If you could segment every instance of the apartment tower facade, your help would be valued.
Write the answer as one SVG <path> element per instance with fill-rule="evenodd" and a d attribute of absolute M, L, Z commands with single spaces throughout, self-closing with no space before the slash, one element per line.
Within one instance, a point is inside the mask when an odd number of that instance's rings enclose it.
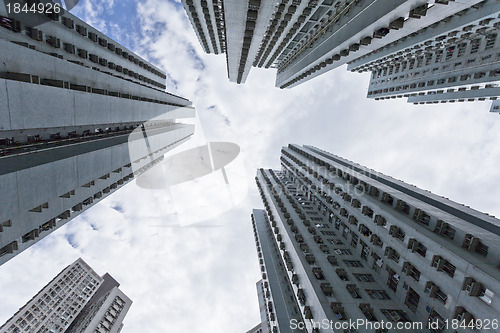
<path fill-rule="evenodd" d="M 371 72 L 368 97 L 380 100 L 388 98 L 407 97 L 409 102 L 417 104 L 482 100 L 496 100 L 499 90 L 496 86 L 499 57 L 498 29 L 500 25 L 500 4 L 495 0 L 450 1 L 446 0 L 401 0 L 388 2 L 383 0 L 313 0 L 307 1 L 285 0 L 277 1 L 261 0 L 228 1 L 218 0 L 183 0 L 184 7 L 206 53 L 226 53 L 229 77 L 232 82 L 244 83 L 251 66 L 277 69 L 276 86 L 282 88 L 291 88 L 337 67 L 347 64 L 349 70 L 359 72 Z M 499 111 L 496 101 L 490 111 Z"/>
<path fill-rule="evenodd" d="M 20 17 L 9 15 L 7 8 L 0 5 L 0 57 L 2 61 L 0 68 L 0 131 L 0 191 L 5 195 L 0 205 L 0 265 L 41 239 L 160 161 L 165 153 L 189 139 L 194 132 L 194 126 L 180 123 L 175 120 L 194 117 L 195 111 L 189 100 L 166 92 L 164 72 L 79 19 L 67 12 L 48 15 L 33 13 Z"/>
<path fill-rule="evenodd" d="M 267 314 L 267 325 L 271 332 L 344 332 L 344 323 L 364 321 L 355 328 L 357 332 L 423 331 L 428 332 L 485 332 L 489 330 L 482 323 L 489 323 L 490 330 L 497 331 L 500 314 L 500 221 L 495 218 L 311 146 L 290 145 L 281 150 L 281 171 L 259 169 L 256 180 L 266 210 L 254 210 L 252 218 L 262 277 Z M 387 326 L 378 326 L 383 320 Z"/>
<path fill-rule="evenodd" d="M 123 326 L 123 320 L 133 302 L 118 288 L 120 284 L 108 274 L 100 276 L 84 261 L 80 258 L 63 270 L 3 325 L 0 328 L 0 332 L 4 333 L 29 332 L 69 332 L 88 333 L 103 332 L 116 333 L 120 332 Z"/>

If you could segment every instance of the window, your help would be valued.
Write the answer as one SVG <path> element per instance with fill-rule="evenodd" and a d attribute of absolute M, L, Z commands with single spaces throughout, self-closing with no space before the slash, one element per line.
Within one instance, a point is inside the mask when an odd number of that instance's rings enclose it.
<path fill-rule="evenodd" d="M 444 51 L 439 50 L 436 52 L 435 63 L 436 63 L 440 62 L 442 58 L 443 52 Z"/>
<path fill-rule="evenodd" d="M 344 245 L 344 244 L 341 240 L 337 239 L 327 239 L 329 243 L 330 242 L 331 244 L 338 245 Z"/>
<path fill-rule="evenodd" d="M 363 224 L 360 224 L 358 228 L 358 230 L 363 236 L 368 237 L 372 235 L 372 233 L 370 229 Z"/>
<path fill-rule="evenodd" d="M 14 253 L 12 252 L 18 250 L 18 246 L 17 241 L 15 241 L 1 248 L 0 249 L 0 257 L 1 257 L 7 254 Z"/>
<path fill-rule="evenodd" d="M 365 290 L 370 297 L 370 298 L 374 299 L 385 300 L 389 300 L 390 298 L 390 296 L 383 290 L 367 290 L 369 289 Z"/>
<path fill-rule="evenodd" d="M 415 281 L 419 281 L 420 277 L 421 274 L 419 270 L 409 262 L 405 262 L 403 265 L 402 272 L 413 278 Z"/>
<path fill-rule="evenodd" d="M 352 234 L 351 246 L 354 248 L 358 247 L 357 246 L 358 240 L 358 236 L 354 233 L 352 231 L 351 235 Z"/>
<path fill-rule="evenodd" d="M 471 41 L 471 50 L 470 52 L 471 54 L 476 53 L 478 52 L 481 40 L 481 39 L 478 38 Z"/>
<path fill-rule="evenodd" d="M 360 261 L 354 260 L 344 260 L 345 265 L 349 267 L 363 267 L 362 263 Z"/>
<path fill-rule="evenodd" d="M 389 234 L 392 236 L 401 241 L 404 241 L 405 237 L 405 232 L 400 228 L 394 225 L 393 225 L 390 227 Z"/>
<path fill-rule="evenodd" d="M 62 17 L 62 21 L 63 25 L 64 25 L 68 28 L 70 29 L 74 29 L 74 22 L 73 20 L 66 17 Z"/>
<path fill-rule="evenodd" d="M 83 36 L 87 36 L 87 28 L 83 26 L 80 25 L 76 25 L 76 30 L 79 34 Z"/>
<path fill-rule="evenodd" d="M 86 50 L 82 49 L 77 49 L 77 53 L 79 57 L 86 59 L 87 59 L 88 53 Z"/>
<path fill-rule="evenodd" d="M 486 50 L 490 49 L 494 47 L 496 41 L 497 35 L 496 33 L 492 34 L 488 34 L 486 37 L 486 41 L 485 50 Z"/>
<path fill-rule="evenodd" d="M 373 218 L 373 213 L 374 213 L 372 209 L 371 208 L 367 206 L 363 206 L 362 211 L 363 214 L 371 218 L 372 216 Z"/>
<path fill-rule="evenodd" d="M 98 41 L 98 37 L 96 33 L 92 32 L 88 32 L 88 38 L 94 42 L 97 42 Z"/>
<path fill-rule="evenodd" d="M 336 249 L 334 250 L 336 254 L 341 255 L 352 255 L 352 252 L 348 249 Z"/>
<path fill-rule="evenodd" d="M 55 37 L 56 36 L 47 36 L 46 39 L 47 44 L 55 48 L 60 48 L 60 39 Z"/>
<path fill-rule="evenodd" d="M 425 258 L 427 249 L 422 243 L 420 243 L 415 239 L 413 238 L 409 240 L 408 245 L 408 249 L 412 250 L 411 251 L 420 255 Z"/>
<path fill-rule="evenodd" d="M 362 298 L 360 294 L 359 295 L 359 290 L 356 286 L 355 284 L 349 284 L 345 287 L 353 298 L 358 299 Z"/>
<path fill-rule="evenodd" d="M 451 46 L 447 48 L 447 52 L 446 55 L 445 60 L 448 60 L 452 58 L 455 48 L 455 46 Z"/>
<path fill-rule="evenodd" d="M 474 297 L 478 297 L 484 302 L 489 305 L 491 305 L 494 296 L 494 292 L 486 287 L 481 283 L 476 281 L 471 277 L 466 277 L 463 284 L 462 289 L 466 291 L 468 295 Z"/>
<path fill-rule="evenodd" d="M 450 239 L 454 239 L 454 238 L 456 231 L 455 229 L 451 227 L 448 223 L 443 222 L 442 220 L 438 220 L 434 232 L 435 232 L 441 235 Z"/>
<path fill-rule="evenodd" d="M 404 311 L 400 310 L 382 309 L 381 308 L 381 312 L 389 321 L 400 322 L 409 322 L 410 320 Z"/>
<path fill-rule="evenodd" d="M 442 271 L 449 275 L 449 276 L 453 278 L 455 273 L 456 267 L 453 265 L 448 261 L 440 256 L 436 255 L 433 257 L 432 264 L 430 264 L 438 270 L 436 271 Z"/>
<path fill-rule="evenodd" d="M 395 209 L 405 214 L 409 214 L 410 210 L 410 206 L 405 202 L 402 200 L 398 200 L 396 205 Z"/>
<path fill-rule="evenodd" d="M 104 46 L 102 47 L 107 47 L 108 45 L 108 43 L 106 39 L 102 38 L 99 37 L 98 40 L 99 45 Z"/>
<path fill-rule="evenodd" d="M 395 261 L 396 263 L 399 262 L 400 256 L 398 252 L 391 247 L 387 246 L 385 250 L 384 255 L 386 256 L 391 260 Z"/>
<path fill-rule="evenodd" d="M 404 304 L 408 306 L 408 307 L 412 312 L 416 312 L 417 310 L 420 298 L 420 296 L 411 288 L 409 288 Z"/>
<path fill-rule="evenodd" d="M 375 281 L 374 277 L 370 274 L 357 273 L 353 273 L 354 277 L 359 281 L 366 282 L 373 282 Z"/>
<path fill-rule="evenodd" d="M 414 220 L 425 225 L 429 225 L 430 220 L 430 216 L 424 211 L 420 209 L 416 209 L 414 214 L 413 217 Z"/>
<path fill-rule="evenodd" d="M 75 54 L 76 50 L 76 49 L 75 45 L 68 43 L 63 43 L 63 49 L 67 52 L 73 54 Z"/>

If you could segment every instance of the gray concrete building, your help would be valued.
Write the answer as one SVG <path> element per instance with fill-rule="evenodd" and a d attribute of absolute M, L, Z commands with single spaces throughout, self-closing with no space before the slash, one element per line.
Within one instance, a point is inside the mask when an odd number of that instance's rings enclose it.
<path fill-rule="evenodd" d="M 4 197 L 0 204 L 0 265 L 41 239 L 160 161 L 165 153 L 189 139 L 194 132 L 194 126 L 178 123 L 177 119 L 194 117 L 195 111 L 190 100 L 165 92 L 165 73 L 132 52 L 69 13 L 51 16 L 49 20 L 35 21 L 41 14 L 34 14 L 22 21 L 9 17 L 3 3 L 0 7 L 0 102 L 0 191 Z"/>
<path fill-rule="evenodd" d="M 117 333 L 121 331 L 124 318 L 133 302 L 118 288 L 120 284 L 107 273 L 101 277 L 85 262 L 80 258 L 64 269 L 29 301 L 0 328 L 0 333 L 35 332 L 67 332 L 90 333 Z"/>
<path fill-rule="evenodd" d="M 253 210 L 252 219 L 268 314 L 267 321 L 271 332 L 421 332 L 499 332 L 500 304 L 500 221 L 491 216 L 377 172 L 311 146 L 290 145 L 281 150 L 281 171 L 258 169 L 256 180 L 265 210 Z"/>
<path fill-rule="evenodd" d="M 395 1 L 375 0 L 314 0 L 306 1 L 284 0 L 279 1 L 257 0 L 232 1 L 182 0 L 186 10 L 205 51 L 209 53 L 226 53 L 229 77 L 232 82 L 244 83 L 251 66 L 277 69 L 276 86 L 282 88 L 293 87 L 335 68 L 347 64 L 350 71 L 373 73 L 367 97 L 378 99 L 408 97 L 408 101 L 417 104 L 482 100 L 495 100 L 498 95 L 498 55 L 497 30 L 500 26 L 500 4 L 495 0 L 450 1 L 446 0 L 399 0 Z M 492 106 L 491 111 L 499 110 Z"/>
<path fill-rule="evenodd" d="M 182 0 L 183 5 L 201 44 L 206 53 L 226 53 L 228 77 L 231 82 L 244 83 L 259 51 L 260 44 L 274 9 L 275 2 L 268 0 L 247 0 L 243 1 L 235 0 Z"/>
<path fill-rule="evenodd" d="M 264 282 L 261 280 L 256 283 L 260 313 L 261 322 L 254 327 L 250 330 L 245 333 L 269 333 L 270 331 L 268 317 L 269 314 L 267 308 L 267 303 L 265 293 L 265 289 Z"/>
<path fill-rule="evenodd" d="M 357 59 L 349 63 L 348 69 L 352 71 L 364 72 L 368 71 L 372 73 L 367 96 L 379 100 L 407 97 L 409 102 L 416 104 L 425 104 L 481 101 L 496 100 L 499 92 L 497 85 L 499 78 L 499 55 L 498 30 L 500 26 L 500 3 L 496 1 L 481 1 L 426 27 L 418 29 L 407 38 L 401 38 L 378 50 Z M 425 15 L 430 15 L 435 6 L 427 7 Z M 496 111 L 492 106 L 491 111 Z"/>

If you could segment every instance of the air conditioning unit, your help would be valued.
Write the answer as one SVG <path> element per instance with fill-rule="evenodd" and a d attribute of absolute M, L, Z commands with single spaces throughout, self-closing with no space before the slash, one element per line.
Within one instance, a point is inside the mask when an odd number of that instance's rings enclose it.
<path fill-rule="evenodd" d="M 476 237 L 472 237 L 470 238 L 466 238 L 464 242 L 464 247 L 467 248 L 468 251 L 474 251 L 479 244 L 480 243 L 480 239 Z"/>
<path fill-rule="evenodd" d="M 472 319 L 473 321 L 473 316 L 469 313 L 465 311 L 456 316 L 456 318 L 461 324 L 462 322 L 465 323 L 467 326 Z"/>
<path fill-rule="evenodd" d="M 436 268 L 439 272 L 440 271 L 442 270 L 446 263 L 446 260 L 442 258 L 441 258 L 437 261 Z"/>
<path fill-rule="evenodd" d="M 435 297 L 437 292 L 439 289 L 439 287 L 435 285 L 432 285 L 429 292 L 429 297 L 433 298 Z"/>
<path fill-rule="evenodd" d="M 444 229 L 443 226 L 444 228 L 446 224 L 443 221 L 439 220 L 436 225 L 436 227 L 434 231 L 439 234 L 441 234 Z"/>

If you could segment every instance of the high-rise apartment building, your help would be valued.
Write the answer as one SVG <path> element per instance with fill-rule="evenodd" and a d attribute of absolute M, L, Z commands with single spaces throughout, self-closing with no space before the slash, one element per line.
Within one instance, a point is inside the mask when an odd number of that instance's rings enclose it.
<path fill-rule="evenodd" d="M 176 119 L 194 117 L 195 111 L 189 100 L 165 92 L 165 73 L 140 57 L 69 13 L 50 15 L 50 20 L 42 14 L 29 14 L 20 21 L 10 17 L 3 3 L 0 7 L 0 57 L 2 61 L 0 68 L 0 191 L 4 195 L 0 205 L 0 265 L 33 244 L 160 161 L 165 153 L 189 139 L 194 132 L 194 126 L 178 123 Z"/>
<path fill-rule="evenodd" d="M 245 81 L 251 66 L 277 69 L 276 86 L 282 88 L 292 87 L 347 63 L 350 71 L 372 72 L 368 97 L 378 99 L 402 97 L 409 97 L 408 101 L 415 103 L 430 103 L 497 99 L 499 91 L 495 84 L 498 79 L 499 47 L 497 30 L 500 26 L 500 4 L 495 0 L 450 1 L 446 0 L 399 0 L 395 1 L 375 0 L 314 0 L 306 1 L 284 0 L 279 1 L 261 0 L 229 1 L 195 0 L 182 0 L 186 10 L 205 51 L 209 53 L 226 53 L 229 77 L 231 81 L 240 83 Z M 500 109 L 494 104 L 491 111 Z"/>
<path fill-rule="evenodd" d="M 282 150 L 280 171 L 259 169 L 256 180 L 266 210 L 254 210 L 252 217 L 267 307 L 267 324 L 271 332 L 299 332 L 301 328 L 308 332 L 344 332 L 347 323 L 362 320 L 356 328 L 356 332 L 393 332 L 403 328 L 410 332 L 474 332 L 499 331 L 500 305 L 500 221 L 496 218 L 377 172 L 311 146 L 290 145 Z M 481 327 L 486 322 L 494 326 Z"/>
<path fill-rule="evenodd" d="M 415 104 L 494 100 L 500 95 L 496 84 L 499 79 L 500 45 L 498 41 L 498 30 L 500 26 L 500 3 L 496 1 L 482 1 L 468 4 L 461 10 L 451 15 L 445 11 L 456 3 L 450 1 L 447 6 L 439 5 L 439 0 L 433 6 L 425 5 L 420 15 L 426 15 L 421 20 L 428 16 L 432 17 L 440 8 L 447 16 L 430 25 L 407 31 L 406 37 L 395 40 L 381 48 L 349 62 L 348 69 L 352 71 L 364 72 L 368 71 L 372 73 L 367 97 L 384 100 L 383 99 L 400 97 L 408 97 L 408 101 Z M 400 30 L 405 30 L 410 20 L 406 19 Z M 498 111 L 494 107 L 497 103 L 493 103 L 491 111 Z M 392 30 L 387 36 L 393 34 Z"/>
<path fill-rule="evenodd" d="M 106 332 L 117 333 L 121 331 L 124 318 L 133 302 L 118 288 L 120 284 L 108 274 L 100 276 L 86 263 L 80 258 L 63 270 L 3 325 L 0 328 L 0 333 L 35 332 L 55 332 L 102 333 Z"/>

